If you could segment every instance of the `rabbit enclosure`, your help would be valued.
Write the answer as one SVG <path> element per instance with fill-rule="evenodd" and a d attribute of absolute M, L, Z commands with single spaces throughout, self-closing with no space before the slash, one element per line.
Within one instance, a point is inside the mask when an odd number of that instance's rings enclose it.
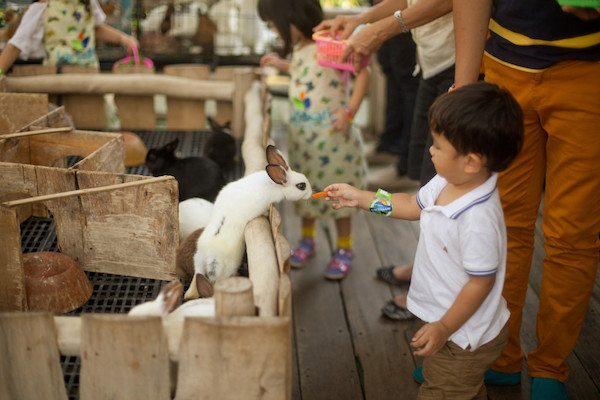
<path fill-rule="evenodd" d="M 172 177 L 153 178 L 122 173 L 123 142 L 118 134 L 74 130 L 64 126 L 63 110 L 59 109 L 0 137 L 0 176 L 0 342 L 5 350 L 0 366 L 0 399 L 131 398 L 170 399 L 174 389 L 178 399 L 290 398 L 292 373 L 291 328 L 291 283 L 289 277 L 289 245 L 281 233 L 281 218 L 273 206 L 267 217 L 259 217 L 249 223 L 245 231 L 249 278 L 229 278 L 215 285 L 216 316 L 188 318 L 183 322 L 164 321 L 159 317 L 136 317 L 114 314 L 136 304 L 128 303 L 99 309 L 114 313 L 102 314 L 87 311 L 81 316 L 53 316 L 46 312 L 29 312 L 22 261 L 26 231 L 27 216 L 51 214 L 56 228 L 56 240 L 61 252 L 79 261 L 83 270 L 108 278 L 93 289 L 107 297 L 116 296 L 114 279 L 127 281 L 125 290 L 144 293 L 143 301 L 156 297 L 161 281 L 175 279 L 175 253 L 178 242 L 177 183 Z M 263 92 L 257 82 L 246 94 L 244 140 L 241 148 L 247 174 L 265 167 L 264 148 L 268 140 L 269 129 Z M 81 365 L 77 392 L 69 390 L 78 378 L 69 373 L 76 355 Z M 85 157 L 70 168 L 64 164 L 65 157 L 75 155 Z"/>

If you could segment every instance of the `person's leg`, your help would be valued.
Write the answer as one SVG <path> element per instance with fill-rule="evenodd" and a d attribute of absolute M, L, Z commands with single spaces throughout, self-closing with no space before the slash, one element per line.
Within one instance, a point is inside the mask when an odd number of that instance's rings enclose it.
<path fill-rule="evenodd" d="M 522 150 L 508 168 L 499 175 L 498 186 L 507 228 L 507 263 L 503 294 L 511 314 L 508 323 L 509 336 L 506 348 L 492 367 L 493 371 L 508 374 L 520 374 L 524 355 L 520 343 L 520 333 L 523 311 L 528 284 L 533 248 L 534 232 L 545 172 L 545 157 L 546 135 L 539 123 L 539 118 L 535 109 L 535 103 L 531 96 L 532 88 L 535 84 L 536 74 L 518 71 L 486 58 L 485 63 L 487 81 L 499 84 L 511 92 L 523 109 L 525 136 Z M 519 383 L 519 379 L 512 383 Z"/>
<path fill-rule="evenodd" d="M 540 119 L 543 127 L 548 132 L 546 182 L 542 228 L 544 235 L 546 256 L 544 260 L 539 310 L 537 320 L 537 347 L 528 357 L 529 372 L 532 377 L 550 378 L 563 382 L 568 378 L 568 368 L 565 361 L 574 348 L 584 321 L 596 277 L 600 244 L 598 237 L 600 230 L 600 81 L 594 78 L 600 76 L 600 63 L 570 61 L 558 64 L 545 71 L 536 90 L 540 98 Z"/>
<path fill-rule="evenodd" d="M 349 217 L 335 219 L 337 234 L 337 248 L 333 256 L 327 266 L 325 273 L 325 278 L 332 280 L 340 280 L 346 277 L 350 270 L 352 263 L 353 256 L 352 251 L 351 224 L 351 218 Z"/>
<path fill-rule="evenodd" d="M 300 242 L 293 251 L 290 260 L 291 267 L 300 268 L 304 267 L 309 258 L 310 258 L 314 255 L 315 249 L 316 226 L 314 218 L 302 218 L 302 238 Z"/>

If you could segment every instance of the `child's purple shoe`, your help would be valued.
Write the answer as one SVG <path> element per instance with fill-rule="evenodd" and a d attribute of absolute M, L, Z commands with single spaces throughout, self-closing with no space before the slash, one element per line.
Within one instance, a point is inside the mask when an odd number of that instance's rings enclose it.
<path fill-rule="evenodd" d="M 328 264 L 326 270 L 325 274 L 325 278 L 331 280 L 340 280 L 345 278 L 350 271 L 352 263 L 353 255 L 351 250 L 345 249 L 338 249 Z"/>
<path fill-rule="evenodd" d="M 304 267 L 306 263 L 310 258 L 314 256 L 315 252 L 315 243 L 313 239 L 303 238 L 297 246 L 292 253 L 290 260 L 291 267 L 296 268 L 300 268 Z"/>

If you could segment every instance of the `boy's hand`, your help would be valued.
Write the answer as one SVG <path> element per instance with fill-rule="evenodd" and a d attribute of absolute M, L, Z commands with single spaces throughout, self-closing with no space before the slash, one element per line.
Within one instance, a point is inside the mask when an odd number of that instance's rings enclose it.
<path fill-rule="evenodd" d="M 416 349 L 413 355 L 428 357 L 426 356 L 431 356 L 438 352 L 445 344 L 448 340 L 450 332 L 448 330 L 439 320 L 425 325 L 420 329 L 417 332 L 412 339 L 411 346 Z"/>
<path fill-rule="evenodd" d="M 261 57 L 260 62 L 260 66 L 262 67 L 266 66 L 270 66 L 275 68 L 281 72 L 284 68 L 284 60 L 276 54 L 275 53 L 271 53 L 265 55 Z"/>
<path fill-rule="evenodd" d="M 339 108 L 332 114 L 331 118 L 333 127 L 338 131 L 342 132 L 346 135 L 348 135 L 350 122 L 347 112 L 343 108 Z"/>
<path fill-rule="evenodd" d="M 343 183 L 339 184 L 333 184 L 328 186 L 323 190 L 328 193 L 326 200 L 333 201 L 332 208 L 336 209 L 340 209 L 346 207 L 357 207 L 359 203 L 358 199 L 360 195 L 361 191 L 353 186 Z"/>

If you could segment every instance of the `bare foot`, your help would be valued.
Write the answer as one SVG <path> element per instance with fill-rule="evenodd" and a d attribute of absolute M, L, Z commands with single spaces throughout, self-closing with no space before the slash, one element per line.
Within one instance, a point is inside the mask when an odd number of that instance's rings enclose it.
<path fill-rule="evenodd" d="M 396 295 L 393 299 L 394 303 L 398 306 L 406 309 L 407 307 L 407 293 L 403 293 Z"/>

